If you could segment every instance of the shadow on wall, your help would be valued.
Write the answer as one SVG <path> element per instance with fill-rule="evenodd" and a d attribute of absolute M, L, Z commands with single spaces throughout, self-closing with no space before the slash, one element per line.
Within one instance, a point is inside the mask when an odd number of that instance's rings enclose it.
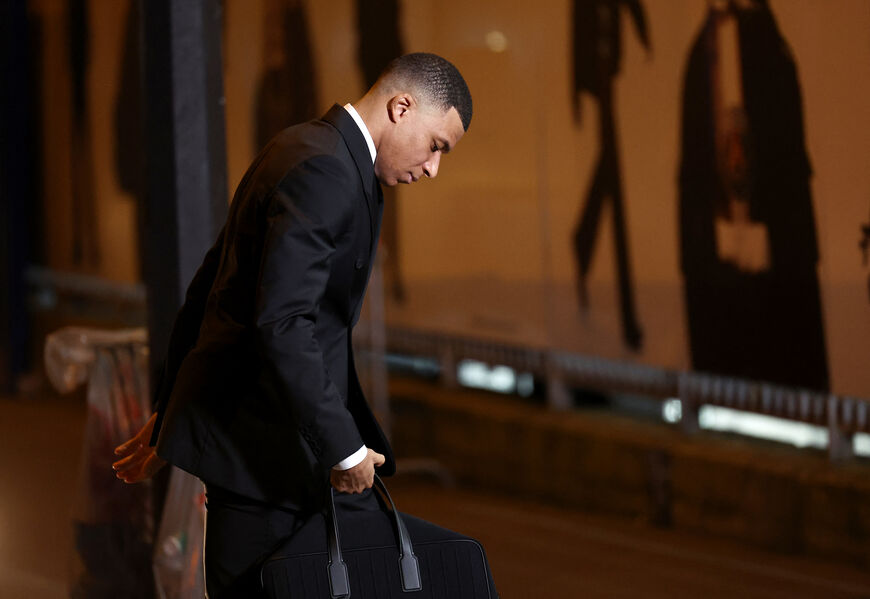
<path fill-rule="evenodd" d="M 819 257 L 809 180 L 812 171 L 804 143 L 803 110 L 796 66 L 766 0 L 724 3 L 711 2 L 705 22 L 691 50 L 686 71 L 683 101 L 679 204 L 682 266 L 684 275 L 692 364 L 694 369 L 827 391 L 829 380 L 816 265 Z"/>

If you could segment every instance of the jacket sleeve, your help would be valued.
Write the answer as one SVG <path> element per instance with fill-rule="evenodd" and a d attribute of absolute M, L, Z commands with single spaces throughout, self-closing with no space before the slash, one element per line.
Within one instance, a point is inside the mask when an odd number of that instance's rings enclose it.
<path fill-rule="evenodd" d="M 177 374 L 184 359 L 197 342 L 206 306 L 207 299 L 216 276 L 220 262 L 225 236 L 225 226 L 220 232 L 214 245 L 209 249 L 186 291 L 185 300 L 176 317 L 174 322 L 166 355 L 156 385 L 154 396 L 155 409 L 158 415 L 149 445 L 156 445 L 165 412 Z"/>
<path fill-rule="evenodd" d="M 353 177 L 337 158 L 319 155 L 293 169 L 279 185 L 268 204 L 267 230 L 258 279 L 255 312 L 258 345 L 268 365 L 273 369 L 285 395 L 290 414 L 303 437 L 322 466 L 329 468 L 358 450 L 364 443 L 344 399 L 331 379 L 315 334 L 315 329 L 336 252 L 336 240 L 350 228 L 359 193 Z"/>

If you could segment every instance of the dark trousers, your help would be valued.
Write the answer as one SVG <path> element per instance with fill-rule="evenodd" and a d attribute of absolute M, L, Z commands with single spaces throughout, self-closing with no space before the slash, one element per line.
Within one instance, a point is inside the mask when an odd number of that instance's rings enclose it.
<path fill-rule="evenodd" d="M 260 581 L 260 569 L 263 562 L 304 523 L 309 514 L 302 513 L 278 507 L 242 496 L 209 484 L 206 491 L 206 505 L 207 509 L 204 558 L 206 591 L 209 599 L 258 599 L 263 597 Z M 336 502 L 342 504 L 344 509 L 380 509 L 375 494 L 369 490 L 360 495 L 336 495 Z"/>

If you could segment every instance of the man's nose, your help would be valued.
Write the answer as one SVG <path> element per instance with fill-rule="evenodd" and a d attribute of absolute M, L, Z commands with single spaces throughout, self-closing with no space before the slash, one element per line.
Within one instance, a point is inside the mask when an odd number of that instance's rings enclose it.
<path fill-rule="evenodd" d="M 440 162 L 440 152 L 435 152 L 430 160 L 424 163 L 423 170 L 426 176 L 430 178 L 433 178 L 437 176 L 439 166 Z"/>

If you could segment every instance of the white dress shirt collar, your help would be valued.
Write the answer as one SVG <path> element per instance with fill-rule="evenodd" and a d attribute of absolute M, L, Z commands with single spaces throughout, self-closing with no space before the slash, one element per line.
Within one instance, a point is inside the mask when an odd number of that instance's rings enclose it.
<path fill-rule="evenodd" d="M 375 162 L 376 154 L 376 150 L 374 142 L 367 127 L 362 119 L 351 103 L 344 104 L 344 109 L 349 113 L 363 134 L 369 149 L 373 163 Z"/>

